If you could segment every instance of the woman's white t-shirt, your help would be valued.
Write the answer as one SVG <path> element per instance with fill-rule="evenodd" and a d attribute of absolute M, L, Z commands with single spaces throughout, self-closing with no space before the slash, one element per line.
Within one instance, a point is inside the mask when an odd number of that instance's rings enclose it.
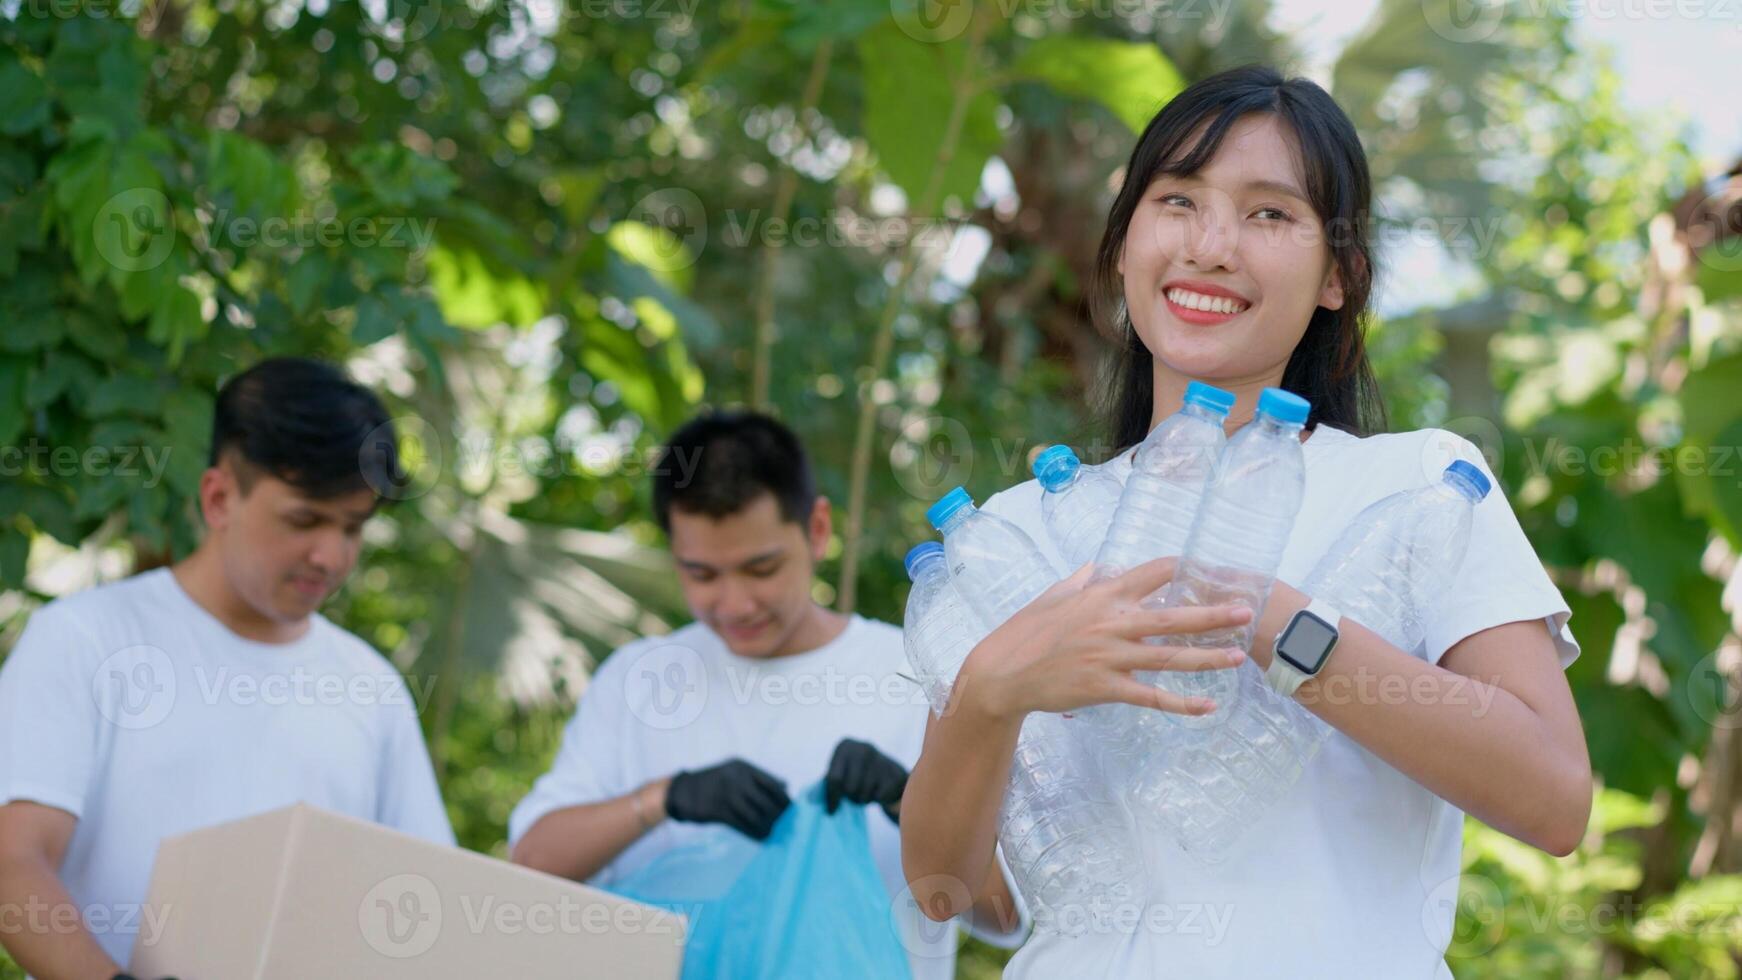
<path fill-rule="evenodd" d="M 1276 807 L 1250 816 L 1254 822 L 1222 864 L 1203 865 L 1165 838 L 1143 841 L 1151 891 L 1148 905 L 1097 931 L 1071 939 L 1037 930 L 1004 972 L 1007 978 L 1098 977 L 1451 977 L 1444 963 L 1458 899 L 1462 813 L 1335 730 L 1303 776 Z M 1278 579 L 1297 586 L 1360 510 L 1384 496 L 1435 481 L 1452 459 L 1468 459 L 1493 476 L 1476 448 L 1453 433 L 1432 429 L 1361 438 L 1321 424 L 1305 443 L 1305 495 L 1280 566 Z M 1426 643 L 1412 653 L 1434 664 L 1455 643 L 1481 630 L 1516 621 L 1542 620 L 1552 635 L 1563 670 L 1579 654 L 1567 627 L 1568 607 L 1532 549 L 1496 481 L 1494 490 L 1475 508 L 1468 552 L 1444 600 L 1428 617 Z M 984 508 L 1022 527 L 1061 569 L 1065 563 L 1041 524 L 1039 486 L 1031 480 L 991 497 Z M 1103 466 L 1122 482 L 1132 468 L 1128 451 Z M 1467 694 L 1475 711 L 1486 707 L 1472 685 Z"/>

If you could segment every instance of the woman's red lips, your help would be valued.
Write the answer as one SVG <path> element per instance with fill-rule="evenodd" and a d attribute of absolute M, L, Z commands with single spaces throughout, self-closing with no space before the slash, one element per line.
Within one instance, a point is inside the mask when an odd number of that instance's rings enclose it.
<path fill-rule="evenodd" d="M 1177 280 L 1165 284 L 1162 291 L 1166 304 L 1175 317 L 1188 323 L 1200 325 L 1213 325 L 1222 323 L 1246 311 L 1251 305 L 1249 301 L 1230 290 L 1213 284 L 1187 280 Z"/>

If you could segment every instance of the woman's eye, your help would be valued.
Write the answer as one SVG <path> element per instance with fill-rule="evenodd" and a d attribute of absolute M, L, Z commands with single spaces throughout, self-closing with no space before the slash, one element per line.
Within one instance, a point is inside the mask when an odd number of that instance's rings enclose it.
<path fill-rule="evenodd" d="M 1255 212 L 1255 216 L 1265 217 L 1269 220 L 1277 220 L 1284 221 L 1291 220 L 1290 214 L 1278 208 L 1272 207 L 1262 208 Z"/>
<path fill-rule="evenodd" d="M 1191 200 L 1183 195 L 1179 194 L 1166 194 L 1159 198 L 1161 203 L 1175 206 L 1186 207 L 1192 206 Z"/>

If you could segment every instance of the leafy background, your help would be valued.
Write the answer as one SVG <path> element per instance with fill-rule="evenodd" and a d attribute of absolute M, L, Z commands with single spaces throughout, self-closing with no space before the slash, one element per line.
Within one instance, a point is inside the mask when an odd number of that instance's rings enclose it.
<path fill-rule="evenodd" d="M 646 456 L 675 424 L 704 404 L 765 404 L 801 430 L 841 529 L 815 587 L 817 598 L 895 620 L 906 592 L 899 560 L 931 499 L 958 482 L 980 496 L 1019 479 L 1034 445 L 1062 440 L 1105 453 L 1088 405 L 1108 341 L 1089 324 L 1082 292 L 1116 175 L 1137 129 L 1182 83 L 1243 62 L 1300 63 L 1263 0 L 1237 0 L 1224 20 L 1156 16 L 1136 5 L 1082 18 L 1045 6 L 762 0 L 701 4 L 159 2 L 83 9 L 36 3 L 0 11 L 0 447 L 146 447 L 168 461 L 160 479 L 74 463 L 0 476 L 0 650 L 40 602 L 186 554 L 213 392 L 225 377 L 265 354 L 296 352 L 339 358 L 391 400 L 420 478 L 411 496 L 370 524 L 366 558 L 327 613 L 433 686 L 421 714 L 464 845 L 501 856 L 507 813 L 546 765 L 589 669 L 627 639 L 681 622 L 683 608 L 647 512 Z M 1622 105 L 1626 80 L 1554 16 L 1501 5 L 1487 31 L 1460 30 L 1450 2 L 1386 0 L 1334 64 L 1329 86 L 1360 127 L 1380 190 L 1380 234 L 1430 227 L 1468 282 L 1455 301 L 1374 320 L 1368 328 L 1395 428 L 1444 425 L 1480 444 L 1569 604 L 1584 654 L 1570 672 L 1596 764 L 1596 816 L 1578 854 L 1554 860 L 1470 821 L 1450 962 L 1458 976 L 1736 976 L 1742 951 L 1742 721 L 1734 589 L 1742 509 L 1741 193 L 1734 178 L 1702 173 L 1681 132 Z M 960 975 L 994 977 L 1003 954 L 970 943 Z"/>

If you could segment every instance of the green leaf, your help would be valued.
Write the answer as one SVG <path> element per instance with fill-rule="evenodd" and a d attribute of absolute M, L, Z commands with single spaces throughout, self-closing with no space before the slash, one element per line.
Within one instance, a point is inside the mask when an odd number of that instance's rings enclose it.
<path fill-rule="evenodd" d="M 62 489 L 52 489 L 41 485 L 27 486 L 23 489 L 22 512 L 36 528 L 67 545 L 77 546 L 82 536 L 73 512 L 73 505 L 65 489 L 68 480 L 76 478 L 76 472 L 65 476 L 55 475 Z M 65 461 L 53 459 L 52 453 L 45 462 L 52 472 L 63 466 Z M 80 463 L 73 462 L 75 470 Z M 54 447 L 58 450 L 68 447 Z"/>
<path fill-rule="evenodd" d="M 418 202 L 437 201 L 447 197 L 458 184 L 458 178 L 444 163 L 424 156 L 396 143 L 381 142 L 360 147 L 350 153 L 347 159 L 358 172 L 368 193 L 381 205 L 391 208 L 409 208 Z"/>
<path fill-rule="evenodd" d="M 65 333 L 75 346 L 100 362 L 111 361 L 121 356 L 126 348 L 126 338 L 121 326 L 112 320 L 101 318 L 84 309 L 67 310 L 64 320 Z"/>
<path fill-rule="evenodd" d="M 29 536 L 15 527 L 10 521 L 0 525 L 0 588 L 11 590 L 23 588 L 30 545 Z"/>
<path fill-rule="evenodd" d="M 356 307 L 356 321 L 352 333 L 352 340 L 360 346 L 367 346 L 394 335 L 398 328 L 398 319 L 385 301 L 375 294 L 365 295 Z"/>
<path fill-rule="evenodd" d="M 24 393 L 29 363 L 28 359 L 0 354 L 0 445 L 14 445 L 25 429 L 28 421 Z"/>
<path fill-rule="evenodd" d="M 0 352 L 22 353 L 49 347 L 57 343 L 63 335 L 63 318 L 54 311 L 43 310 L 26 313 L 0 331 Z"/>
<path fill-rule="evenodd" d="M 286 292 L 291 308 L 299 315 L 305 315 L 312 311 L 326 281 L 332 273 L 331 265 L 323 253 L 313 250 L 306 250 L 287 272 L 285 278 Z"/>
<path fill-rule="evenodd" d="M 34 410 L 45 407 L 67 392 L 79 390 L 80 382 L 94 379 L 95 373 L 87 362 L 78 356 L 59 349 L 50 349 L 42 362 L 33 369 L 27 382 L 25 392 L 26 406 Z"/>
<path fill-rule="evenodd" d="M 953 154 L 945 168 L 939 203 L 952 196 L 969 201 L 977 188 L 986 160 L 999 148 L 1001 137 L 996 120 L 997 98 L 984 86 L 980 65 L 968 65 L 966 42 L 929 43 L 914 40 L 891 22 L 866 33 L 857 41 L 864 70 L 864 132 L 883 170 L 906 192 L 910 209 L 918 209 L 936 165 L 950 115 L 955 82 L 959 79 L 974 86 Z"/>
<path fill-rule="evenodd" d="M 1182 77 L 1155 44 L 1069 34 L 1051 34 L 1028 46 L 1012 68 L 1015 77 L 1043 82 L 1063 94 L 1096 101 L 1104 105 L 1134 133 L 1141 132 L 1159 108 L 1185 87 Z"/>
<path fill-rule="evenodd" d="M 1587 737 L 1593 769 L 1603 777 L 1606 786 L 1649 798 L 1662 786 L 1673 785 L 1682 750 L 1674 722 L 1668 716 L 1665 706 L 1643 688 L 1604 686 L 1577 691 L 1576 700 L 1582 717 L 1593 719 L 1627 719 L 1625 724 L 1609 723 L 1587 726 Z"/>
<path fill-rule="evenodd" d="M 785 22 L 780 34 L 790 48 L 808 53 L 826 38 L 854 38 L 890 15 L 889 0 L 758 0 L 757 4 L 766 14 Z"/>
<path fill-rule="evenodd" d="M 16 136 L 29 132 L 49 121 L 52 102 L 41 79 L 9 52 L 0 52 L 0 133 Z"/>
<path fill-rule="evenodd" d="M 160 381 L 132 374 L 120 374 L 104 379 L 93 388 L 83 411 L 92 419 L 116 415 L 129 415 L 147 419 L 156 418 L 167 392 L 167 386 Z"/>
<path fill-rule="evenodd" d="M 1742 482 L 1736 475 L 1742 465 L 1742 404 L 1733 395 L 1742 388 L 1742 355 L 1733 355 L 1712 361 L 1687 377 L 1678 396 L 1683 418 L 1683 440 L 1677 452 L 1686 451 L 1689 464 L 1673 466 L 1687 513 L 1705 518 L 1736 546 L 1742 545 Z"/>

